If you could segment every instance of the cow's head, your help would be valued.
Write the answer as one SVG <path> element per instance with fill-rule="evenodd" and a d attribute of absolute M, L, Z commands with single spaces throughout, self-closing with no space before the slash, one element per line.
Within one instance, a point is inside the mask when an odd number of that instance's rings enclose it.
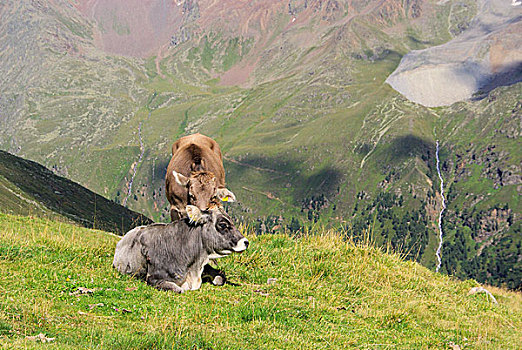
<path fill-rule="evenodd" d="M 214 259 L 226 256 L 234 252 L 241 252 L 247 249 L 249 242 L 239 231 L 232 222 L 228 215 L 218 208 L 202 211 L 195 206 L 189 205 L 186 208 L 189 218 L 188 220 L 197 225 L 202 225 L 202 238 L 204 247 L 208 253 L 210 259 Z"/>
<path fill-rule="evenodd" d="M 213 173 L 205 171 L 197 171 L 191 173 L 190 177 L 187 177 L 173 170 L 173 175 L 177 184 L 188 188 L 188 204 L 196 206 L 201 210 L 206 210 L 214 206 L 219 206 L 221 201 L 235 202 L 235 196 L 232 192 L 225 188 L 218 188 L 216 176 Z"/>

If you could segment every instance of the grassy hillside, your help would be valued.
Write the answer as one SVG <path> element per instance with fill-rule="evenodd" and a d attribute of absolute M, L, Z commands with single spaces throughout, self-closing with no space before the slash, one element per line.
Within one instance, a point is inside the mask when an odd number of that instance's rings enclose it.
<path fill-rule="evenodd" d="M 245 253 L 221 259 L 220 266 L 226 272 L 231 283 L 220 288 L 205 283 L 200 290 L 179 295 L 158 291 L 137 280 L 117 274 L 111 267 L 113 253 L 118 237 L 104 233 L 46 220 L 0 214 L 0 344 L 6 348 L 44 348 L 69 349 L 88 348 L 111 349 L 341 349 L 350 348 L 451 349 L 454 343 L 462 349 L 516 349 L 522 337 L 522 295 L 491 287 L 499 305 L 492 304 L 484 294 L 468 295 L 468 291 L 478 283 L 470 280 L 461 282 L 450 277 L 434 273 L 416 263 L 403 261 L 399 256 L 387 254 L 378 249 L 344 240 L 337 234 L 323 232 L 298 238 L 285 235 L 248 236 L 252 244 Z M 47 344 L 36 343 L 26 337 L 41 334 L 56 340 Z M 79 287 L 88 288 L 90 293 L 78 294 Z M 267 284 L 268 278 L 277 278 L 276 283 Z"/>
<path fill-rule="evenodd" d="M 65 178 L 56 175 L 44 167 L 34 162 L 20 158 L 0 150 L 0 208 L 2 212 L 21 215 L 32 215 L 50 217 L 57 217 L 70 222 L 75 222 L 85 227 L 101 229 L 122 234 L 126 232 L 133 227 L 151 222 L 147 217 L 132 211 L 97 194 Z"/>

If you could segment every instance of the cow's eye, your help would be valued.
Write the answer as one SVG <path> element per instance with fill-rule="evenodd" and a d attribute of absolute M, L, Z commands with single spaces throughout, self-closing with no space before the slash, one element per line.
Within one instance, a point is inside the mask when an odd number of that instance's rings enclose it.
<path fill-rule="evenodd" d="M 222 221 L 217 224 L 217 227 L 219 231 L 224 231 L 228 229 L 228 224 L 226 222 Z"/>

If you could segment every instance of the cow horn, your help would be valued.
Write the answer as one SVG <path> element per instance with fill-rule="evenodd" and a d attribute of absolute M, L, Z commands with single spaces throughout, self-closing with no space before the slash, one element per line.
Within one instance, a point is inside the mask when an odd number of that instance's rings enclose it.
<path fill-rule="evenodd" d="M 187 205 L 186 208 L 187 215 L 189 219 L 190 223 L 200 224 L 204 224 L 208 219 L 208 215 L 207 214 L 203 214 L 199 208 L 195 206 L 191 205 Z"/>

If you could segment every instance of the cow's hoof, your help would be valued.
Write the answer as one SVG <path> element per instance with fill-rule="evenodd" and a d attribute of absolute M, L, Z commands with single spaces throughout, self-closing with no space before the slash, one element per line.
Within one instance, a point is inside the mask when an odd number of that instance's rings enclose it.
<path fill-rule="evenodd" d="M 223 286 L 225 284 L 226 280 L 225 276 L 218 275 L 214 277 L 212 281 L 212 284 L 216 286 Z"/>

